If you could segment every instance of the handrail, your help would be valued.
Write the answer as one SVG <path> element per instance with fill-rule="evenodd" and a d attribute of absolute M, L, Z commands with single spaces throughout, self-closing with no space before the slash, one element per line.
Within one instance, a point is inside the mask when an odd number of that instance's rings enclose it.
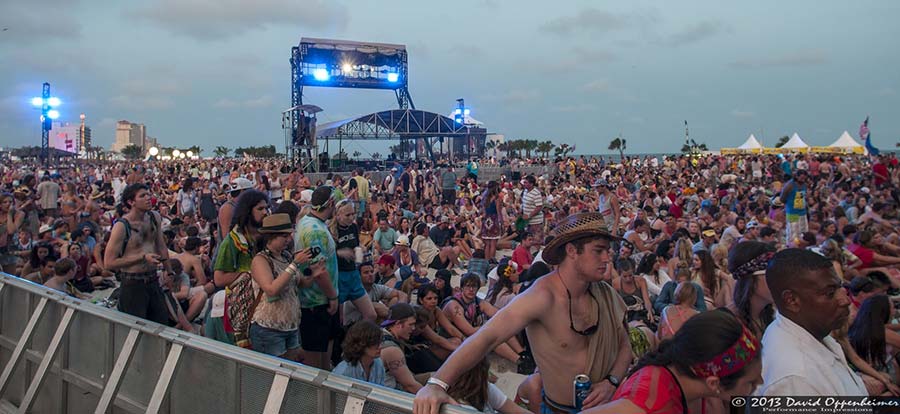
<path fill-rule="evenodd" d="M 5 296 L 15 290 L 23 290 L 38 300 L 45 299 L 79 313 L 93 316 L 138 332 L 141 336 L 146 335 L 163 339 L 169 344 L 167 348 L 177 348 L 177 352 L 166 352 L 173 359 L 176 365 L 182 350 L 190 350 L 215 356 L 240 366 L 254 368 L 274 375 L 276 385 L 281 381 L 281 396 L 277 404 L 284 400 L 284 391 L 287 387 L 282 377 L 331 393 L 330 401 L 336 395 L 345 396 L 348 407 L 351 400 L 371 402 L 399 412 L 411 413 L 413 396 L 408 393 L 360 381 L 301 364 L 230 345 L 197 335 L 188 333 L 65 295 L 61 292 L 0 272 L 0 306 Z M 458 406 L 443 406 L 442 414 L 460 414 L 475 412 Z M 61 327 L 53 339 L 56 343 L 62 340 L 66 330 Z M 10 315 L 0 315 L 0 323 L 5 318 L 23 319 L 22 314 Z M 261 399 L 271 398 L 268 385 Z M 7 347 L 8 340 L 0 341 L 0 348 Z M 7 397 L 4 393 L 0 398 L 1 404 Z M 18 342 L 21 338 L 3 338 Z M 35 384 L 40 385 L 41 378 L 35 378 Z M 0 338 L 9 333 L 0 331 Z M 108 404 L 111 396 L 104 396 Z M 113 393 L 117 384 L 113 384 L 111 392 Z M 93 397 L 101 398 L 99 393 Z M 156 405 L 164 402 L 157 400 Z M 204 384 L 197 384 L 201 389 Z M 111 399 L 115 405 L 115 397 Z M 69 335 L 67 341 L 73 337 Z"/>

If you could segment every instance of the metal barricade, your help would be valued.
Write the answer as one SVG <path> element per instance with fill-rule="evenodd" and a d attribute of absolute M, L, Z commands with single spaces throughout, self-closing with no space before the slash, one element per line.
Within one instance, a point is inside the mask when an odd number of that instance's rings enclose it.
<path fill-rule="evenodd" d="M 307 413 L 362 414 L 411 413 L 412 395 L 222 343 L 160 325 L 67 296 L 59 292 L 0 272 L 0 412 L 37 413 Z M 474 412 L 455 406 L 445 406 L 441 412 L 450 414 Z"/>

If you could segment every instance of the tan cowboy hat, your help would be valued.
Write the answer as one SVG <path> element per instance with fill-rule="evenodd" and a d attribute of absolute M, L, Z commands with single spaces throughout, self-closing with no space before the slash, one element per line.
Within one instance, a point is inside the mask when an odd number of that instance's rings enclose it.
<path fill-rule="evenodd" d="M 293 226 L 290 220 L 290 216 L 285 213 L 277 213 L 264 217 L 261 228 L 257 231 L 262 234 L 285 233 L 292 233 L 293 229 Z"/>
<path fill-rule="evenodd" d="M 605 219 L 603 215 L 598 212 L 590 212 L 571 215 L 564 220 L 550 233 L 553 237 L 552 241 L 546 246 L 542 254 L 544 261 L 552 265 L 556 265 L 560 264 L 565 256 L 564 246 L 573 241 L 584 238 L 596 238 L 600 237 L 605 238 L 611 241 L 620 241 L 624 239 L 613 235 L 607 230 Z"/>

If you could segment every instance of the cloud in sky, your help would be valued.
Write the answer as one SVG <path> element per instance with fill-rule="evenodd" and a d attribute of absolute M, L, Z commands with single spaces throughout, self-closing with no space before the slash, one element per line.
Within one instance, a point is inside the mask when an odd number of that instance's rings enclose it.
<path fill-rule="evenodd" d="M 610 87 L 609 81 L 605 79 L 597 79 L 586 83 L 582 85 L 581 90 L 585 92 L 594 93 L 598 93 L 605 92 L 609 91 Z"/>
<path fill-rule="evenodd" d="M 18 44 L 30 44 L 50 40 L 70 40 L 81 37 L 82 32 L 82 26 L 77 19 L 73 18 L 71 11 L 78 8 L 78 1 L 65 2 L 58 0 L 6 0 L 3 5 L 2 17 L 0 17 L 1 32 L 0 43 L 11 42 Z"/>
<path fill-rule="evenodd" d="M 220 99 L 211 105 L 215 108 L 227 109 L 242 108 L 263 108 L 270 107 L 274 102 L 274 101 L 271 95 L 264 95 L 259 97 L 240 101 L 224 98 Z"/>
<path fill-rule="evenodd" d="M 513 89 L 504 93 L 498 94 L 490 94 L 482 96 L 483 101 L 498 102 L 510 104 L 530 102 L 538 100 L 541 96 L 540 90 L 532 89 Z"/>
<path fill-rule="evenodd" d="M 673 34 L 661 43 L 668 46 L 681 46 L 699 42 L 718 35 L 730 32 L 731 28 L 721 21 L 705 20 L 691 25 Z"/>
<path fill-rule="evenodd" d="M 742 118 L 751 118 L 756 116 L 755 112 L 737 109 L 733 109 L 730 113 L 733 117 Z"/>
<path fill-rule="evenodd" d="M 876 95 L 881 96 L 895 96 L 896 92 L 893 88 L 889 87 L 886 87 L 881 89 L 876 92 Z"/>
<path fill-rule="evenodd" d="M 821 65 L 829 62 L 829 56 L 824 50 L 818 49 L 808 49 L 806 50 L 798 50 L 793 52 L 756 58 L 750 58 L 740 59 L 732 62 L 730 66 L 736 68 L 753 68 L 776 67 L 792 67 Z"/>
<path fill-rule="evenodd" d="M 240 0 L 158 0 L 126 13 L 131 17 L 149 21 L 173 33 L 201 40 L 218 40 L 240 35 L 252 30 L 264 29 L 273 25 L 300 26 L 310 29 L 344 28 L 349 20 L 349 13 L 346 7 L 337 3 L 324 0 L 257 0 L 252 2 Z"/>
<path fill-rule="evenodd" d="M 594 8 L 585 8 L 573 15 L 559 17 L 551 20 L 539 26 L 539 30 L 548 33 L 561 36 L 570 35 L 579 32 L 590 32 L 596 34 L 608 33 L 632 27 L 638 27 L 656 20 L 656 13 L 638 13 L 618 14 Z"/>

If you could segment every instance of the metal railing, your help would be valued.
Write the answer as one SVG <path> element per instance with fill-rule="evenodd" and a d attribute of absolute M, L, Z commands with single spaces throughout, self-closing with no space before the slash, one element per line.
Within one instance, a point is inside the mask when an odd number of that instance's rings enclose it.
<path fill-rule="evenodd" d="M 83 301 L 0 272 L 0 412 L 69 413 L 293 413 L 376 414 L 411 413 L 412 395 L 349 378 L 190 334 Z M 442 412 L 449 414 L 474 412 L 458 407 L 445 406 Z"/>

